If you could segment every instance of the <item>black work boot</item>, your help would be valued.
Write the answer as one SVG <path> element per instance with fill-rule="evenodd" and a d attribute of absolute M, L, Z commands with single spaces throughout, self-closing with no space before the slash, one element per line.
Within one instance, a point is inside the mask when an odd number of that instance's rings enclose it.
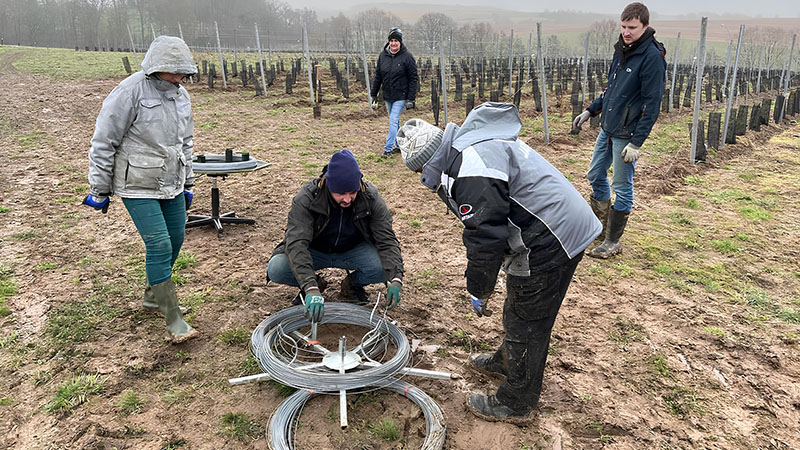
<path fill-rule="evenodd" d="M 291 303 L 292 306 L 296 306 L 302 304 L 305 297 L 305 291 L 301 288 L 297 294 L 292 298 Z M 316 282 L 321 294 L 327 287 L 328 283 L 323 277 L 319 275 L 315 275 Z"/>
<path fill-rule="evenodd" d="M 589 256 L 606 259 L 621 252 L 622 248 L 619 242 L 627 223 L 630 212 L 618 211 L 611 208 L 609 213 L 608 228 L 604 242 L 589 252 Z"/>
<path fill-rule="evenodd" d="M 501 364 L 497 363 L 493 360 L 493 355 L 489 354 L 478 354 L 471 357 L 470 360 L 471 366 L 479 370 L 493 374 L 506 375 L 506 371 Z"/>
<path fill-rule="evenodd" d="M 517 411 L 503 404 L 493 395 L 488 396 L 481 394 L 470 394 L 467 401 L 467 406 L 470 411 L 479 418 L 490 421 L 500 421 L 520 425 L 528 423 L 532 420 L 532 415 L 527 411 Z"/>
<path fill-rule="evenodd" d="M 342 280 L 341 284 L 340 293 L 342 301 L 350 302 L 361 305 L 365 305 L 369 303 L 369 298 L 363 286 L 357 285 L 352 281 L 352 273 L 348 273 L 348 275 Z"/>
<path fill-rule="evenodd" d="M 605 239 L 607 232 L 607 228 L 609 213 L 611 206 L 611 201 L 609 200 L 602 202 L 597 200 L 592 196 L 590 196 L 590 203 L 592 210 L 598 219 L 601 223 L 603 228 L 601 234 L 596 237 L 595 240 L 599 240 L 601 241 Z"/>

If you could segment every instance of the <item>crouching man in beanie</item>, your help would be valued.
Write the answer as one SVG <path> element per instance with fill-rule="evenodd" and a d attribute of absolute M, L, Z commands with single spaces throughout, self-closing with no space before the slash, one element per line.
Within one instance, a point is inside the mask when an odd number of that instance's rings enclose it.
<path fill-rule="evenodd" d="M 364 286 L 376 283 L 388 283 L 387 299 L 390 309 L 400 302 L 404 270 L 399 243 L 392 227 L 392 216 L 374 185 L 362 180 L 362 174 L 354 156 L 348 149 L 333 154 L 328 165 L 323 168 L 321 176 L 304 185 L 293 199 L 283 240 L 275 249 L 267 267 L 267 279 L 277 283 L 300 287 L 300 292 L 293 303 L 298 304 L 302 301 L 311 320 L 316 323 L 322 319 L 324 300 L 322 294 L 327 284 L 323 278 L 315 274 L 316 270 L 334 267 L 348 270 L 348 274 L 341 283 L 341 294 L 344 299 L 363 304 L 369 302 Z"/>
<path fill-rule="evenodd" d="M 400 128 L 397 139 L 404 162 L 411 170 L 422 173 L 421 182 L 436 193 L 464 225 L 463 240 L 467 253 L 466 284 L 474 311 L 479 317 L 488 315 L 487 300 L 494 290 L 499 270 L 503 268 L 507 275 L 507 296 L 503 309 L 504 342 L 495 353 L 476 355 L 471 362 L 478 369 L 503 375 L 505 380 L 494 395 L 472 394 L 467 399 L 468 408 L 478 417 L 515 423 L 524 423 L 539 401 L 551 332 L 555 319 L 577 266 L 585 249 L 601 231 L 601 225 L 579 193 L 563 175 L 539 154 L 518 138 L 521 122 L 516 108 L 512 104 L 484 103 L 470 113 L 461 127 L 450 122 L 443 131 L 419 119 L 411 119 Z"/>

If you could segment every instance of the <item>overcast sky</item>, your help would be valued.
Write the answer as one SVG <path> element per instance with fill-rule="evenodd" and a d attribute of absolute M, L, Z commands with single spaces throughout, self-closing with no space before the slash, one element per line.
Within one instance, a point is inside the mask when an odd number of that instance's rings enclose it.
<path fill-rule="evenodd" d="M 291 0 L 290 4 L 295 7 L 308 7 L 321 12 L 336 8 L 344 10 L 358 5 L 377 4 L 382 9 L 389 11 L 392 3 L 405 3 L 455 5 L 480 5 L 529 12 L 564 10 L 573 10 L 609 14 L 618 14 L 630 0 L 561 0 L 554 2 L 519 0 L 399 0 L 388 2 L 362 0 L 338 0 L 334 2 L 327 0 Z M 800 17 L 800 1 L 796 0 L 659 0 L 644 2 L 652 12 L 663 15 L 706 14 L 729 14 L 768 17 Z"/>

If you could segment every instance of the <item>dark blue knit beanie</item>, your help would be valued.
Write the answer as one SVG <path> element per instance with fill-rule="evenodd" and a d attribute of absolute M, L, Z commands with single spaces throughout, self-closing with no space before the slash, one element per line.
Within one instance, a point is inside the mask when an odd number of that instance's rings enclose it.
<path fill-rule="evenodd" d="M 330 192 L 339 194 L 358 191 L 360 190 L 362 174 L 355 157 L 349 150 L 345 149 L 341 151 L 333 154 L 330 160 L 326 174 L 327 185 Z"/>

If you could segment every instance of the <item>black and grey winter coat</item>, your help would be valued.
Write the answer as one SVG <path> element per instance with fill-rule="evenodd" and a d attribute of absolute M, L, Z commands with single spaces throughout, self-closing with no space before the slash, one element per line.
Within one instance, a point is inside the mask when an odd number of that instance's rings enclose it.
<path fill-rule="evenodd" d="M 333 200 L 325 182 L 318 178 L 304 185 L 292 200 L 284 239 L 274 250 L 273 254 L 286 253 L 293 275 L 303 289 L 316 286 L 313 262 L 309 249 L 311 242 L 327 229 L 330 221 L 331 208 L 338 207 Z M 392 228 L 392 216 L 387 206 L 374 185 L 362 180 L 361 189 L 350 208 L 353 208 L 353 223 L 363 240 L 376 246 L 387 281 L 397 277 L 402 278 L 404 270 L 399 242 Z"/>
<path fill-rule="evenodd" d="M 376 98 L 382 85 L 384 100 L 391 102 L 400 100 L 415 101 L 418 88 L 418 75 L 416 62 L 410 51 L 409 52 L 403 43 L 396 54 L 389 52 L 388 44 L 380 54 L 371 86 L 371 98 Z"/>
<path fill-rule="evenodd" d="M 499 103 L 484 103 L 470 113 L 461 127 L 451 123 L 447 125 L 439 148 L 423 169 L 421 182 L 436 192 L 465 226 L 462 239 L 467 251 L 467 289 L 473 296 L 484 299 L 493 292 L 501 265 L 510 276 L 530 276 L 531 272 L 562 264 L 578 255 L 600 234 L 602 226 L 578 191 L 557 169 L 518 137 L 521 121 L 514 105 Z"/>

